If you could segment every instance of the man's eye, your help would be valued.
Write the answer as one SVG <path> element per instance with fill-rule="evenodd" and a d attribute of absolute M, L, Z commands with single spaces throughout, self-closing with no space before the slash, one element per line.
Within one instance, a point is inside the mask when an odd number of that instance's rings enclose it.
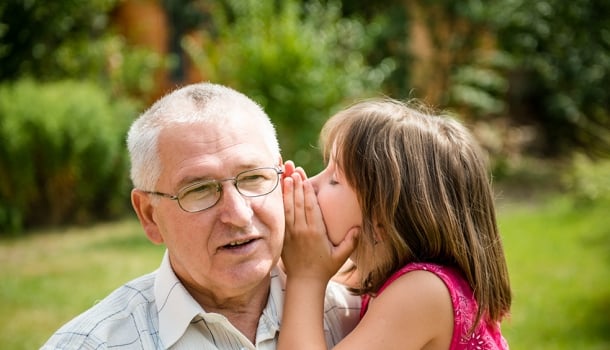
<path fill-rule="evenodd" d="M 264 175 L 260 174 L 253 174 L 249 175 L 240 177 L 238 181 L 241 183 L 245 183 L 252 182 L 262 181 L 266 180 L 266 177 Z"/>
<path fill-rule="evenodd" d="M 191 199 L 200 198 L 208 196 L 214 194 L 217 190 L 217 185 L 214 183 L 206 183 L 204 184 L 200 184 L 187 189 L 182 195 L 183 198 L 188 196 Z"/>

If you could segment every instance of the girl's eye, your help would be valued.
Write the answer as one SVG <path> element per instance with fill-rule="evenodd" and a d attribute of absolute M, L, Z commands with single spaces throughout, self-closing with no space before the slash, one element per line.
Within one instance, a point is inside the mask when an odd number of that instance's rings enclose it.
<path fill-rule="evenodd" d="M 340 183 L 334 179 L 331 178 L 329 181 L 330 186 L 331 185 L 336 185 Z"/>

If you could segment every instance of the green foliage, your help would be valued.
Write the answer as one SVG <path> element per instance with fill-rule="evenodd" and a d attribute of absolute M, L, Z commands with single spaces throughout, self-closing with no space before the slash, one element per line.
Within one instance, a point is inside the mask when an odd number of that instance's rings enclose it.
<path fill-rule="evenodd" d="M 154 85 L 154 72 L 168 62 L 147 49 L 129 46 L 124 38 L 112 32 L 109 21 L 117 0 L 94 0 L 85 2 L 72 0 L 45 1 L 35 0 L 8 0 L 0 4 L 0 82 L 0 138 L 3 147 L 0 151 L 0 232 L 20 231 L 25 227 L 50 224 L 77 223 L 116 215 L 124 209 L 128 192 L 123 139 L 130 117 L 135 115 L 135 105 L 123 99 L 115 100 L 117 96 L 147 97 Z M 91 83 L 60 80 L 77 78 Z M 33 77 L 37 82 L 24 77 Z"/>
<path fill-rule="evenodd" d="M 34 76 L 55 78 L 70 75 L 75 76 L 83 73 L 100 72 L 103 68 L 104 62 L 98 54 L 100 47 L 98 40 L 107 28 L 109 12 L 117 0 L 92 0 L 88 1 L 66 0 L 51 1 L 39 0 L 8 0 L 0 3 L 0 80 L 14 80 L 25 74 Z"/>
<path fill-rule="evenodd" d="M 563 181 L 571 194 L 579 203 L 588 204 L 595 201 L 608 201 L 610 204 L 610 159 L 602 159 L 594 160 L 581 153 L 574 155 L 572 162 L 570 171 L 563 177 Z"/>
<path fill-rule="evenodd" d="M 530 1 L 524 0 L 505 0 L 495 2 L 487 7 L 488 19 L 498 33 L 498 43 L 501 49 L 511 54 L 517 63 L 518 73 L 521 78 L 512 94 L 513 104 L 526 106 L 528 113 L 525 117 L 541 125 L 547 142 L 545 151 L 553 155 L 560 154 L 575 146 L 591 154 L 610 154 L 610 48 L 610 2 L 603 0 L 576 0 L 567 2 L 560 0 Z"/>
<path fill-rule="evenodd" d="M 466 106 L 472 110 L 475 117 L 501 113 L 507 108 L 503 99 L 508 89 L 508 81 L 503 74 L 506 67 L 499 64 L 500 59 L 494 60 L 490 59 L 486 61 L 482 59 L 476 60 L 470 64 L 461 65 L 455 68 L 451 77 L 452 82 L 448 92 L 449 104 L 453 105 Z M 496 51 L 493 56 L 499 57 L 504 55 Z"/>
<path fill-rule="evenodd" d="M 90 83 L 67 81 L 39 85 L 29 80 L 22 80 L 12 84 L 0 85 L 0 139 L 2 143 L 0 150 L 0 231 L 18 231 L 22 228 L 44 224 L 56 224 L 82 222 L 95 218 L 104 218 L 122 213 L 127 203 L 128 186 L 127 163 L 123 139 L 131 119 L 135 114 L 134 106 L 126 101 L 111 101 L 104 91 Z"/>
<path fill-rule="evenodd" d="M 284 157 L 293 160 L 310 171 L 320 170 L 321 164 L 318 151 L 311 149 L 317 144 L 318 134 L 323 123 L 330 114 L 355 99 L 380 95 L 382 83 L 394 68 L 394 62 L 389 59 L 383 60 L 377 67 L 368 67 L 365 59 L 373 39 L 382 26 L 376 22 L 366 25 L 357 19 L 341 18 L 340 5 L 336 2 L 308 2 L 303 8 L 297 0 L 277 2 L 249 0 L 245 1 L 227 0 L 225 8 L 218 8 L 215 15 L 217 36 L 208 38 L 204 46 L 186 45 L 187 50 L 204 73 L 213 81 L 229 85 L 243 92 L 261 104 L 277 126 Z"/>
<path fill-rule="evenodd" d="M 131 96 L 145 100 L 148 95 L 155 88 L 155 71 L 164 68 L 170 67 L 170 59 L 161 57 L 159 54 L 144 48 L 130 46 L 126 43 L 125 39 L 119 36 L 107 36 L 100 44 L 104 51 L 100 53 L 100 57 L 104 57 L 108 62 L 108 68 L 105 75 L 99 79 L 106 85 L 108 85 L 113 96 Z"/>
<path fill-rule="evenodd" d="M 509 86 L 506 72 L 513 64 L 509 55 L 490 46 L 492 36 L 486 23 L 488 13 L 484 11 L 488 5 L 476 0 L 461 1 L 443 0 L 433 0 L 431 1 L 418 1 L 412 5 L 406 5 L 407 10 L 416 11 L 409 16 L 425 25 L 426 35 L 418 34 L 426 39 L 430 47 L 410 48 L 426 52 L 432 62 L 438 63 L 438 67 L 433 67 L 442 73 L 433 74 L 437 81 L 432 81 L 431 85 L 440 88 L 438 100 L 434 100 L 442 109 L 457 110 L 469 120 L 480 120 L 501 115 L 506 111 L 505 97 Z M 430 96 L 416 96 L 425 99 Z M 413 52 L 417 57 L 419 52 Z"/>
<path fill-rule="evenodd" d="M 536 141 L 526 150 L 532 155 L 557 157 L 568 153 L 574 148 L 591 155 L 604 157 L 610 155 L 610 88 L 610 23 L 610 2 L 603 0 L 578 0 L 567 2 L 560 0 L 529 1 L 525 0 L 467 1 L 436 0 L 416 3 L 426 9 L 428 26 L 434 29 L 440 19 L 442 25 L 454 29 L 449 37 L 431 38 L 434 46 L 443 45 L 452 59 L 447 92 L 443 92 L 442 107 L 457 108 L 478 119 L 493 117 L 510 118 L 513 125 L 528 125 L 537 128 Z M 483 46 L 488 53 L 483 54 L 475 50 L 481 33 L 488 33 L 491 40 Z"/>
<path fill-rule="evenodd" d="M 34 0 L 9 0 L 0 4 L 0 81 L 13 81 L 28 76 L 40 81 L 50 81 L 73 78 L 86 79 L 97 82 L 117 95 L 126 95 L 138 97 L 147 96 L 154 86 L 154 72 L 158 69 L 170 66 L 168 60 L 145 48 L 129 46 L 123 37 L 113 33 L 110 23 L 111 12 L 118 0 L 97 0 L 87 1 L 63 0 L 50 1 Z"/>
<path fill-rule="evenodd" d="M 409 83 L 411 73 L 410 68 L 411 58 L 409 50 L 410 39 L 409 32 L 411 19 L 405 9 L 405 2 L 400 0 L 371 1 L 367 0 L 341 0 L 343 17 L 356 17 L 363 18 L 367 23 L 376 22 L 377 29 L 374 37 L 370 38 L 373 48 L 367 51 L 366 60 L 369 65 L 376 66 L 389 57 L 394 61 L 395 67 L 384 82 L 383 87 L 389 96 L 397 98 L 410 98 L 412 93 L 412 87 Z"/>
<path fill-rule="evenodd" d="M 504 100 L 508 87 L 508 81 L 504 73 L 513 65 L 511 61 L 507 55 L 501 52 L 495 52 L 489 58 L 484 55 L 477 56 L 476 52 L 471 53 L 476 57 L 471 63 L 460 65 L 454 68 L 451 74 L 451 85 L 448 92 L 448 101 L 449 105 L 466 106 L 473 112 L 474 117 L 486 116 L 491 114 L 496 115 L 500 114 L 505 111 L 506 105 Z"/>

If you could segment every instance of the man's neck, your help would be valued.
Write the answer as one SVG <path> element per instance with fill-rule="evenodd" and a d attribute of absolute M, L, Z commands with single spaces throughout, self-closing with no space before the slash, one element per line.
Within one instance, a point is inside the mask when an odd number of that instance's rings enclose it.
<path fill-rule="evenodd" d="M 250 340 L 254 345 L 256 336 L 259 320 L 267 303 L 270 291 L 270 287 L 269 283 L 262 283 L 258 290 L 254 290 L 246 295 L 235 297 L 222 299 L 214 298 L 191 292 L 193 296 L 206 312 L 217 313 L 226 317 L 232 325 L 236 328 Z"/>
<path fill-rule="evenodd" d="M 216 313 L 221 314 L 227 318 L 231 324 L 245 336 L 254 344 L 255 344 L 258 325 L 264 306 L 260 311 L 244 312 L 234 312 L 231 310 L 221 309 L 217 310 L 211 309 L 210 310 L 206 309 L 207 312 L 212 312 Z"/>

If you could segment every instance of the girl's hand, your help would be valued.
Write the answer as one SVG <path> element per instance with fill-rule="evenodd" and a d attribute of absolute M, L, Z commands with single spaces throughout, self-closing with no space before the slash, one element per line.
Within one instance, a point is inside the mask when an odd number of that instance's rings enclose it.
<path fill-rule="evenodd" d="M 348 232 L 344 240 L 335 246 L 328 240 L 326 229 L 320 208 L 317 202 L 317 198 L 311 183 L 307 182 L 305 172 L 300 168 L 295 168 L 293 163 L 289 161 L 286 165 L 285 175 L 283 179 L 283 190 L 286 226 L 282 259 L 289 278 L 303 278 L 328 281 L 342 266 L 354 249 L 356 236 L 358 229 L 354 228 Z"/>
<path fill-rule="evenodd" d="M 282 181 L 287 178 L 290 177 L 295 173 L 300 175 L 303 181 L 307 180 L 307 176 L 303 168 L 299 167 L 296 167 L 293 161 L 289 160 L 284 163 L 284 172 L 282 176 Z"/>

